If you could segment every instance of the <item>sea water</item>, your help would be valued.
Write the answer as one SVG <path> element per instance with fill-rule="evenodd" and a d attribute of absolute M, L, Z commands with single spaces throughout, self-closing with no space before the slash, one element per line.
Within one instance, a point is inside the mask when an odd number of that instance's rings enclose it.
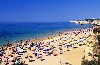
<path fill-rule="evenodd" d="M 93 26 L 90 24 L 81 25 L 79 24 L 74 24 L 76 23 L 65 21 L 67 22 L 0 22 L 0 45 L 7 44 L 8 41 L 12 43 L 22 40 L 26 40 L 30 38 L 35 38 L 40 37 L 38 38 L 42 37 L 49 36 L 53 34 L 57 34 L 55 33 L 60 32 L 68 30 L 77 29 L 86 28 L 90 28 Z"/>

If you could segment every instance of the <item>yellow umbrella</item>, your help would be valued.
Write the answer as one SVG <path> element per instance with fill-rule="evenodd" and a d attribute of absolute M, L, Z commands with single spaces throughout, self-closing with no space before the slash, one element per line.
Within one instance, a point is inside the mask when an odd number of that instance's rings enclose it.
<path fill-rule="evenodd" d="M 71 40 L 68 40 L 68 44 L 70 41 Z"/>
<path fill-rule="evenodd" d="M 2 49 L 2 47 L 0 47 L 0 52 Z"/>
<path fill-rule="evenodd" d="M 70 49 L 68 48 L 65 49 L 68 51 L 70 51 Z"/>
<path fill-rule="evenodd" d="M 35 47 L 31 47 L 32 50 L 35 50 Z"/>
<path fill-rule="evenodd" d="M 28 54 L 29 58 L 31 55 L 32 54 Z"/>
<path fill-rule="evenodd" d="M 11 50 L 11 47 L 8 47 L 7 50 Z"/>
<path fill-rule="evenodd" d="M 82 38 L 85 38 L 85 35 L 82 35 Z"/>

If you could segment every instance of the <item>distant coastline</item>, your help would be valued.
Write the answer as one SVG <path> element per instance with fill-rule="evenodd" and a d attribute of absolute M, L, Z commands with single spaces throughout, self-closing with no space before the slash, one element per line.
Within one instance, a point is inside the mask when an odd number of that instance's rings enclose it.
<path fill-rule="evenodd" d="M 100 25 L 100 19 L 96 18 L 92 18 L 90 19 L 78 20 L 74 20 L 69 22 L 75 22 L 77 24 L 82 24 L 80 25 L 86 24 L 99 25 Z"/>

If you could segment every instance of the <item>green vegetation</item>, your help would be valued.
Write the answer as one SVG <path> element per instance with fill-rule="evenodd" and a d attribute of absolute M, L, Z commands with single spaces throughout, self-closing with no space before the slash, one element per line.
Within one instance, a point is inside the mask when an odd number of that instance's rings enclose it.
<path fill-rule="evenodd" d="M 93 19 L 85 19 L 86 21 L 93 22 L 95 20 Z"/>
<path fill-rule="evenodd" d="M 97 35 L 98 44 L 96 46 L 98 49 L 96 49 L 97 51 L 98 59 L 97 63 L 99 64 L 97 65 L 100 65 L 100 52 L 99 48 L 100 50 L 99 46 L 100 48 L 100 35 L 98 34 Z M 94 28 L 93 31 L 93 33 L 99 33 L 100 33 L 100 28 Z"/>
<path fill-rule="evenodd" d="M 98 56 L 98 64 L 100 65 L 100 53 Z"/>
<path fill-rule="evenodd" d="M 83 56 L 83 60 L 81 64 L 82 65 L 100 65 L 99 63 L 99 59 L 98 61 L 94 60 L 89 61 L 84 59 L 86 58 L 84 57 Z M 94 28 L 93 31 L 94 34 L 96 34 L 100 33 L 100 28 Z M 97 35 L 97 39 L 100 40 L 100 36 Z M 98 44 L 96 45 L 98 48 L 99 44 L 99 41 Z M 97 57 L 100 58 L 100 56 Z"/>
<path fill-rule="evenodd" d="M 97 36 L 98 42 L 98 46 L 100 46 L 100 35 Z"/>
<path fill-rule="evenodd" d="M 93 33 L 98 33 L 96 32 L 100 33 L 100 28 L 95 28 L 94 30 L 93 28 Z"/>
<path fill-rule="evenodd" d="M 83 60 L 81 64 L 82 65 L 98 65 L 98 62 L 94 60 L 89 61 L 87 60 Z"/>

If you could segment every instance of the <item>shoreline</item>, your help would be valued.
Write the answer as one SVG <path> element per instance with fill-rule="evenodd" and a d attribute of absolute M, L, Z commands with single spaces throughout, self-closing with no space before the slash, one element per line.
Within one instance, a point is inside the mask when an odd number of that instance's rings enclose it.
<path fill-rule="evenodd" d="M 61 55 L 62 55 L 64 61 L 63 53 L 64 54 L 66 53 L 70 53 L 70 51 L 72 54 L 76 52 L 74 51 L 73 50 L 76 50 L 77 51 L 77 53 L 75 54 L 77 57 L 77 54 L 79 51 L 78 52 L 77 50 L 81 49 L 81 47 L 83 47 L 88 43 L 86 43 L 88 38 L 86 38 L 90 35 L 92 35 L 93 31 L 92 33 L 93 29 L 91 28 L 87 28 L 83 29 L 73 30 L 63 32 L 63 33 L 60 32 L 55 35 L 50 36 L 41 38 L 32 39 L 32 40 L 30 39 L 26 41 L 22 41 L 22 40 L 16 44 L 7 44 L 8 46 L 6 47 L 5 45 L 3 49 L 6 51 L 6 52 L 2 51 L 5 53 L 7 53 L 3 55 L 3 57 L 7 57 L 4 55 L 7 55 L 8 58 L 10 58 L 8 53 L 7 52 L 9 52 L 11 56 L 12 54 L 14 58 L 15 57 L 19 56 L 19 51 L 22 51 L 20 52 L 26 51 L 28 52 L 22 53 L 24 55 L 21 55 L 22 60 L 26 58 L 24 57 L 28 57 L 29 62 L 25 60 L 24 60 L 26 64 L 32 65 L 31 64 L 30 60 L 33 58 L 29 58 L 31 57 L 30 56 L 26 56 L 26 54 L 29 55 L 29 52 L 31 56 L 32 56 L 35 61 L 32 62 L 36 62 L 36 65 L 37 65 L 37 64 L 39 61 L 41 65 L 42 62 L 46 62 L 46 61 L 48 62 L 49 60 L 55 57 L 60 58 L 57 60 L 56 58 L 56 62 L 60 62 L 61 61 L 62 63 L 61 59 L 62 58 L 58 56 Z M 15 54 L 13 55 L 11 52 L 13 51 L 8 49 L 9 47 L 15 50 Z M 80 53 L 84 53 L 85 48 L 83 48 L 82 51 L 81 50 Z M 74 63 L 70 62 L 71 61 L 74 59 L 71 59 L 67 61 L 72 64 Z M 40 58 L 39 59 L 38 55 L 35 55 L 34 57 L 34 53 L 39 54 Z M 49 55 L 50 53 L 50 59 L 47 61 L 48 60 L 46 60 Z M 81 58 L 78 59 L 81 61 L 82 61 L 82 57 L 83 57 L 82 55 Z M 41 63 L 40 60 L 43 60 Z M 69 54 L 69 58 L 70 58 L 70 54 Z M 19 49 L 21 50 L 18 51 L 18 49 Z M 74 60 L 76 58 L 75 56 Z M 25 49 L 27 50 L 22 50 Z M 61 63 L 57 64 L 58 65 Z M 72 53 L 71 51 L 72 51 L 73 51 Z M 65 60 L 64 62 L 66 62 Z M 78 41 L 79 40 L 81 41 Z M 17 49 L 17 52 L 16 50 Z M 45 51 L 46 50 L 48 51 Z"/>
<path fill-rule="evenodd" d="M 41 24 L 39 23 L 35 24 L 37 23 L 26 23 L 28 24 L 25 23 L 21 24 L 23 23 L 19 23 L 13 24 L 15 23 L 8 23 L 10 24 L 3 23 L 3 25 L 7 25 L 8 27 L 9 28 L 4 27 L 6 28 L 1 29 L 1 31 L 2 34 L 3 33 L 2 30 L 3 32 L 4 30 L 4 34 L 3 35 L 1 34 L 2 35 L 2 37 L 3 37 L 5 38 L 0 38 L 1 44 L 0 42 L 1 45 L 0 46 L 4 44 L 5 44 L 9 43 L 6 41 L 10 41 L 12 43 L 19 42 L 17 41 L 24 40 L 28 40 L 29 38 L 33 38 L 31 39 L 39 37 L 40 38 L 39 36 L 43 37 L 46 36 L 51 36 L 53 31 L 54 33 L 53 34 L 57 33 L 56 32 L 69 30 L 74 29 L 76 29 L 81 28 L 79 29 L 86 28 L 90 28 L 93 26 L 91 25 L 84 25 L 80 26 L 82 25 L 77 25 L 73 23 L 67 22 L 61 22 L 60 24 L 56 22 L 54 23 L 49 23 L 53 25 L 46 24 L 48 23 L 40 23 L 44 25 L 45 26 L 40 25 L 43 27 L 38 26 Z M 21 26 L 22 26 L 21 29 L 18 29 L 17 27 L 17 30 L 15 29 L 16 27 L 16 25 Z M 40 27 L 38 28 L 34 28 L 35 26 Z M 48 25 L 48 29 L 45 27 Z M 27 25 L 28 25 L 28 27 L 24 27 Z M 26 30 L 23 29 L 26 28 Z M 48 32 L 46 32 L 47 29 Z M 10 36 L 11 34 L 11 38 Z M 57 24 L 59 25 L 56 25 Z M 52 26 L 54 27 L 51 27 Z M 12 28 L 13 27 L 15 28 Z M 20 32 L 17 32 L 18 31 Z M 17 33 L 19 34 L 16 34 Z"/>
<path fill-rule="evenodd" d="M 45 35 L 40 37 L 38 36 L 31 38 L 32 37 L 28 38 L 24 37 L 26 38 L 21 37 L 24 39 L 19 39 L 18 38 L 16 42 L 16 39 L 12 41 L 11 41 L 8 40 L 6 43 L 1 45 L 0 46 L 6 45 L 8 42 L 9 41 L 9 43 L 12 44 L 20 42 L 22 40 L 23 40 L 24 44 L 27 40 L 32 39 L 30 40 L 42 39 L 50 37 L 57 35 L 59 35 L 59 33 L 64 34 L 64 32 L 72 31 L 84 29 L 88 29 L 86 28 L 71 28 L 67 30 L 62 30 L 64 31 L 60 30 L 56 31 L 49 34 L 50 35 L 46 35 L 42 34 Z M 90 26 L 90 28 L 91 28 L 91 27 Z M 14 41 L 15 41 L 15 42 L 14 43 Z"/>

